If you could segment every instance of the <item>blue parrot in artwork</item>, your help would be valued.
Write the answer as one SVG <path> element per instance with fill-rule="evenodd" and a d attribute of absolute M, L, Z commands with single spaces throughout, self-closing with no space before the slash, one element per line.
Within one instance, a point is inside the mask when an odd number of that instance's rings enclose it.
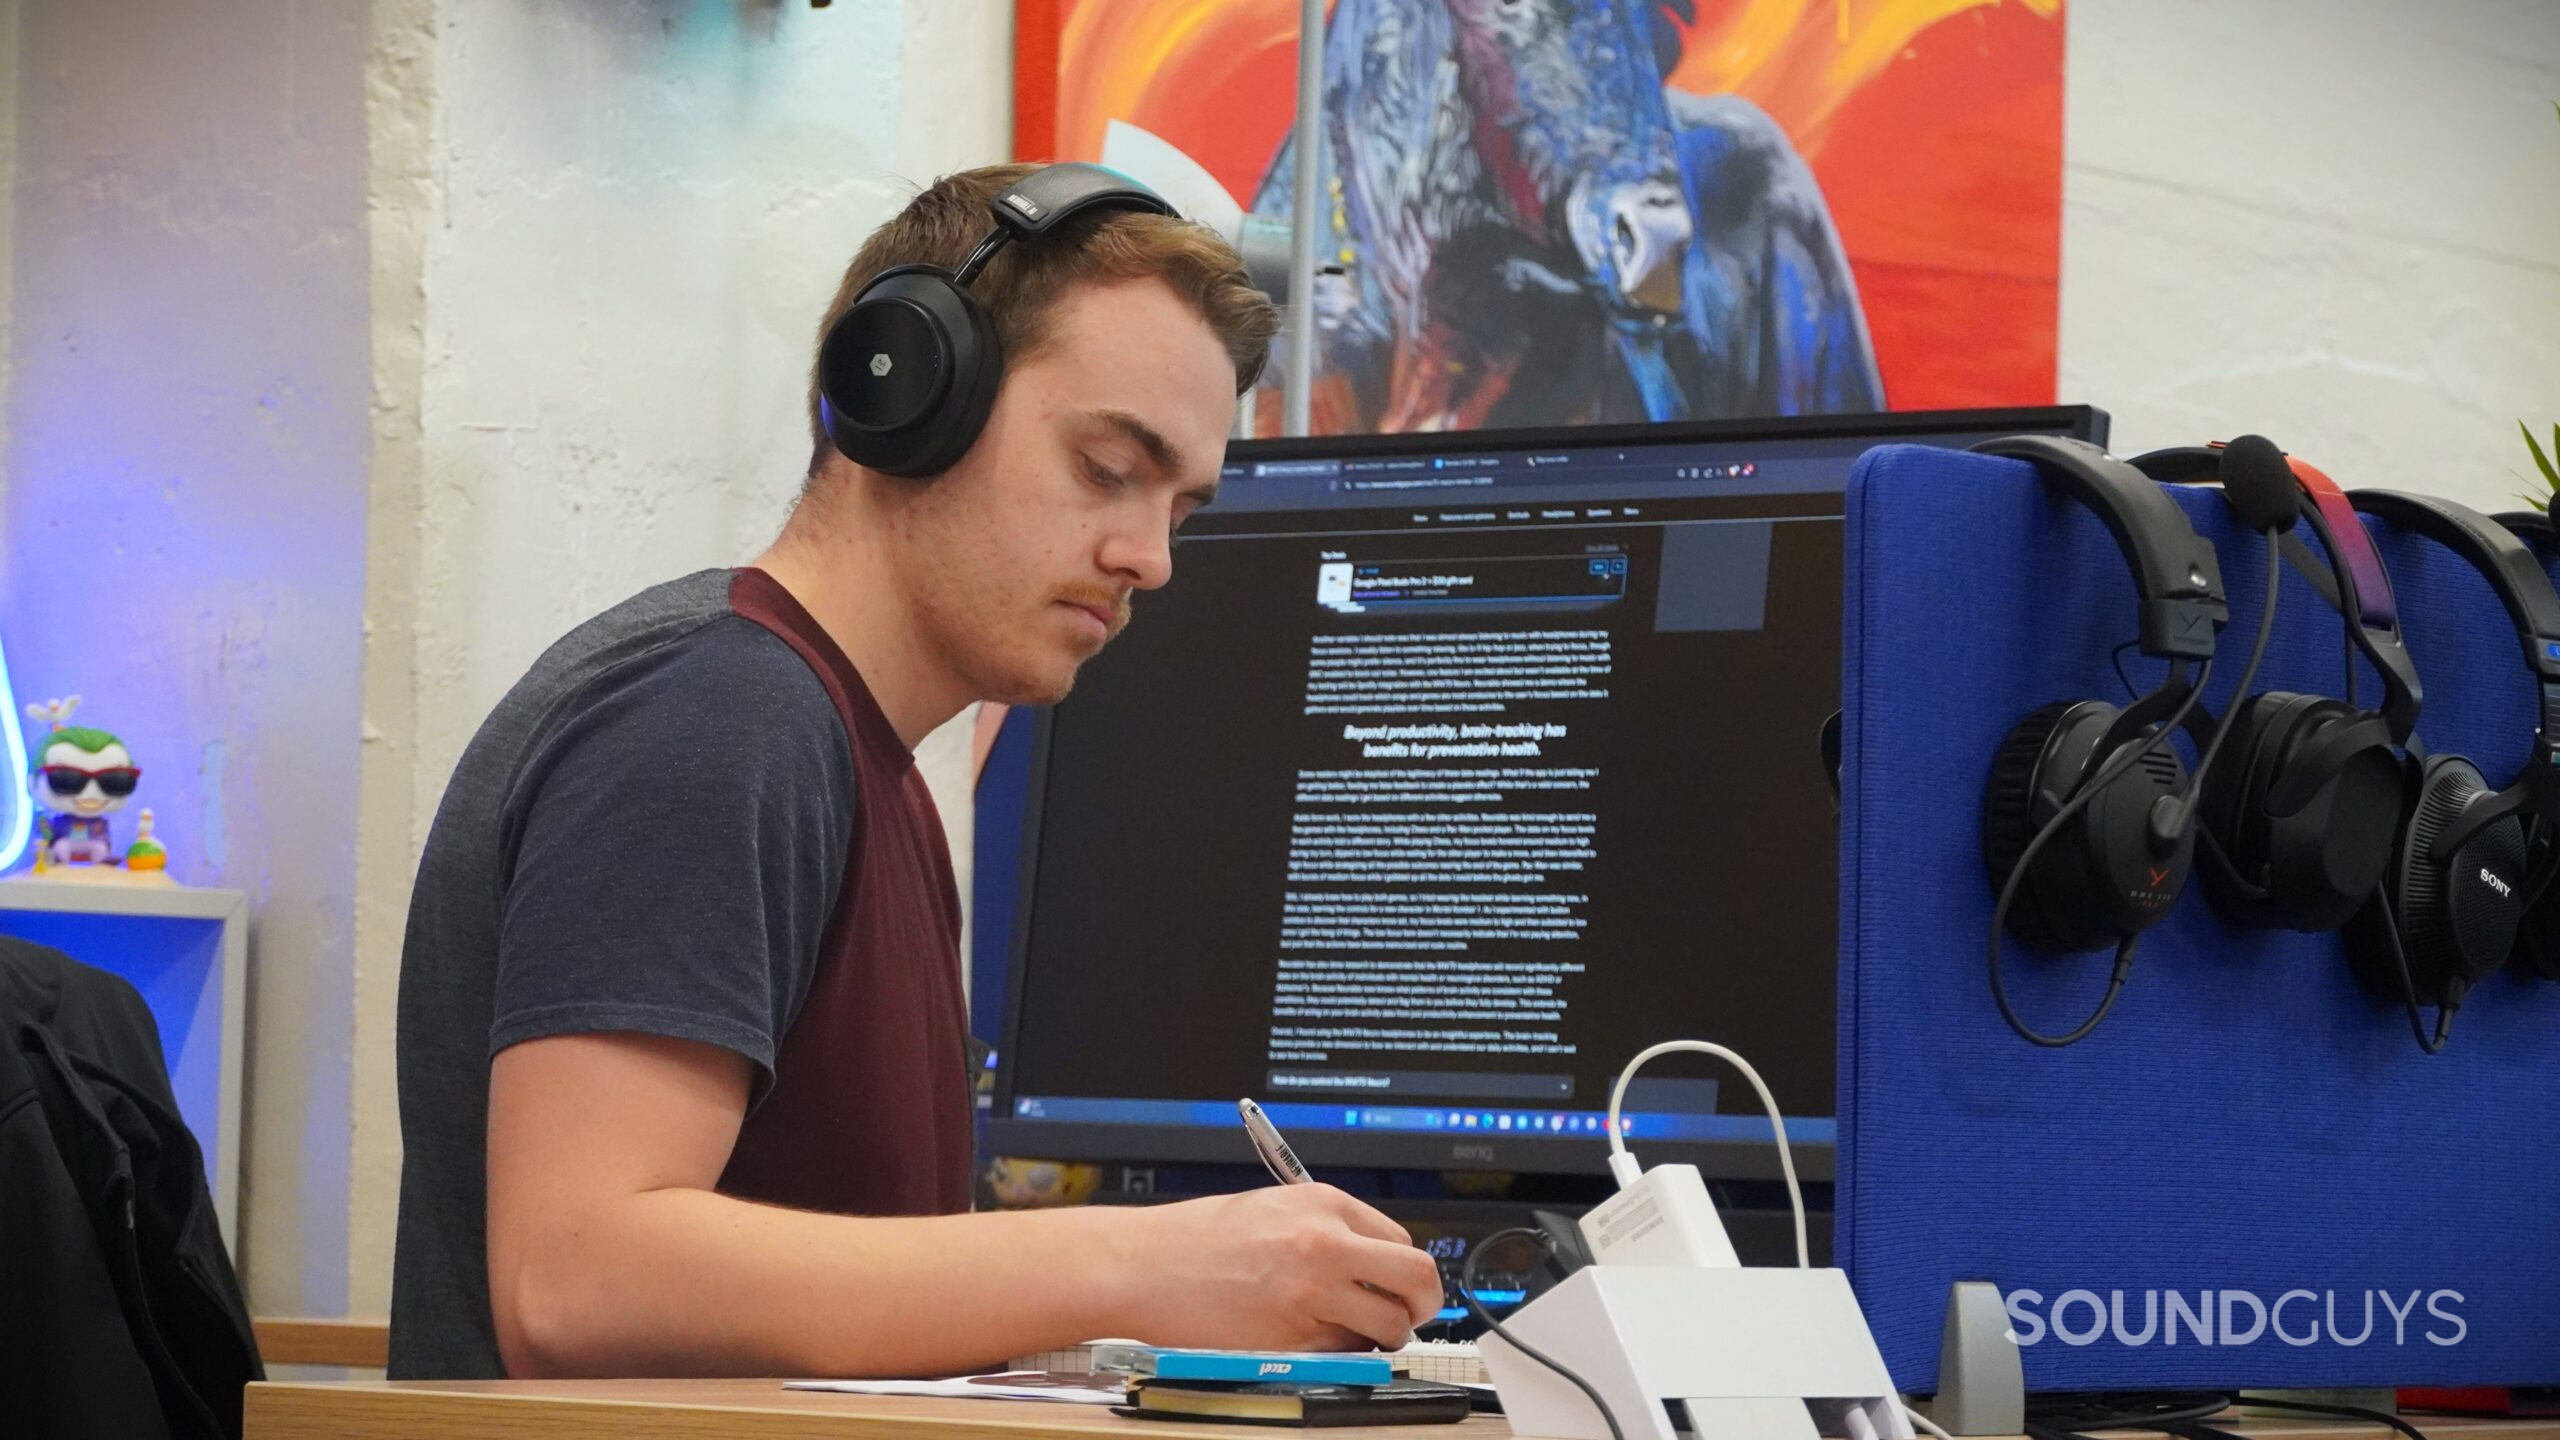
<path fill-rule="evenodd" d="M 1738 96 L 1695 96 L 1665 87 L 1691 0 L 1338 0 L 1326 36 L 1323 249 L 1334 268 L 1317 283 L 1319 430 L 1403 430 L 1879 410 L 1884 392 L 1851 272 L 1817 184 L 1781 128 Z M 1252 206 L 1259 215 L 1289 217 L 1295 142 L 1283 143 Z"/>

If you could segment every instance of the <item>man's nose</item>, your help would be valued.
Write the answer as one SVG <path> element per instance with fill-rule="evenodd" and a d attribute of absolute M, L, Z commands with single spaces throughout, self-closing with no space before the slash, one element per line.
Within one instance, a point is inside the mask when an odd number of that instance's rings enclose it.
<path fill-rule="evenodd" d="M 1171 572 L 1170 516 L 1154 518 L 1153 523 L 1137 522 L 1118 526 L 1105 541 L 1100 558 L 1103 567 L 1136 589 L 1154 589 L 1168 582 Z"/>

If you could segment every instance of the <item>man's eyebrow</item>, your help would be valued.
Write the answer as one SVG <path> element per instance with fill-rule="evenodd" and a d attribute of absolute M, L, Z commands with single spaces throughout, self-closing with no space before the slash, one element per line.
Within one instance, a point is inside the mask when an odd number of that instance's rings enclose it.
<path fill-rule="evenodd" d="M 1092 419 L 1119 432 L 1139 446 L 1156 469 L 1166 476 L 1180 475 L 1185 467 L 1182 452 L 1163 435 L 1134 414 L 1118 409 L 1103 409 L 1090 412 Z"/>

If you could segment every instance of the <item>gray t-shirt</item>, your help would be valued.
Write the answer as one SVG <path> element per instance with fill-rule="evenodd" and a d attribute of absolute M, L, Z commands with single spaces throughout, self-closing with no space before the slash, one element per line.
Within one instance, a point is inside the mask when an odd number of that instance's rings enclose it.
<path fill-rule="evenodd" d="M 708 571 L 650 589 L 582 625 L 551 647 L 493 711 L 463 755 L 438 811 L 417 876 L 402 958 L 397 1043 L 403 1161 L 388 1372 L 394 1378 L 500 1377 L 485 1253 L 486 1122 L 491 1058 L 513 1043 L 572 1032 L 636 1032 L 717 1044 L 754 1062 L 760 1102 L 817 970 L 854 837 L 856 773 L 844 717 L 809 661 L 771 627 L 732 608 L 733 571 Z"/>

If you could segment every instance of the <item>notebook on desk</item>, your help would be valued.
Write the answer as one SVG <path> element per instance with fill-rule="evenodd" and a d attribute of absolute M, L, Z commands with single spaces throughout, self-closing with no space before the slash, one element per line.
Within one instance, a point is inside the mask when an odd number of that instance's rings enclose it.
<path fill-rule="evenodd" d="M 1387 1354 L 1394 1373 L 1408 1378 L 1451 1384 L 1489 1384 L 1475 1343 L 1460 1341 L 1418 1340 Z M 1096 1363 L 1097 1347 L 1138 1345 L 1132 1341 L 1105 1339 L 1019 1357 L 1010 1361 L 1007 1368 L 1018 1371 L 1089 1371 L 1107 1368 Z"/>
<path fill-rule="evenodd" d="M 1144 1380 L 1131 1386 L 1131 1405 L 1115 1409 L 1114 1413 L 1135 1418 L 1199 1420 L 1308 1427 L 1448 1423 L 1464 1420 L 1470 1412 L 1470 1395 L 1458 1387 L 1402 1378 L 1384 1386 L 1257 1384 Z"/>

